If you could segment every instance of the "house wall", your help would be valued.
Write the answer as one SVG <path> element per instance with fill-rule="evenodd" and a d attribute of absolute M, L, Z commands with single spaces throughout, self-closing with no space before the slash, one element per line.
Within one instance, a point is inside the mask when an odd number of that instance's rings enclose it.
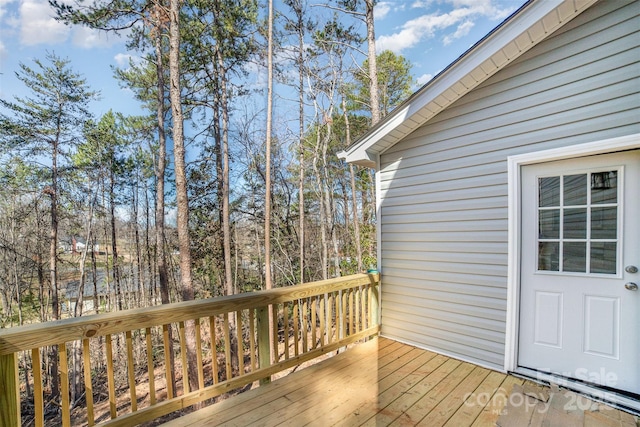
<path fill-rule="evenodd" d="M 640 133 L 640 2 L 602 1 L 589 9 L 506 68 L 381 155 L 379 176 L 380 198 L 382 297 L 382 335 L 498 369 L 504 365 L 507 285 L 507 156 Z"/>

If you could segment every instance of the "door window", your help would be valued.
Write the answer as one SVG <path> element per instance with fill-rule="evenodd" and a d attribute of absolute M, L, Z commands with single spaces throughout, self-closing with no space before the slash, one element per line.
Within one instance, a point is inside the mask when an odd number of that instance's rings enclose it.
<path fill-rule="evenodd" d="M 552 272 L 608 274 L 617 274 L 619 237 L 620 236 L 619 223 L 618 170 L 608 170 L 606 171 L 595 171 L 578 174 L 538 177 L 538 225 L 538 248 L 537 271 Z"/>

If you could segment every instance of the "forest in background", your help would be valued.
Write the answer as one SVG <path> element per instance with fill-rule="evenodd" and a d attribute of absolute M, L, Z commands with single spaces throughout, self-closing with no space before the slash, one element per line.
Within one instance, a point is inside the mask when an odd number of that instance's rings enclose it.
<path fill-rule="evenodd" d="M 270 280 L 275 287 L 359 272 L 375 264 L 375 194 L 372 170 L 347 165 L 336 157 L 372 124 L 369 62 L 367 58 L 367 2 L 341 1 L 314 6 L 300 0 L 287 0 L 274 14 L 271 58 L 267 52 L 269 17 L 260 15 L 265 6 L 255 1 L 203 2 L 192 0 L 179 4 L 179 98 L 183 131 L 182 153 L 188 205 L 188 231 L 193 288 L 199 298 L 266 288 L 265 243 L 270 240 Z M 81 298 L 104 294 L 103 304 L 91 304 L 94 312 L 160 303 L 164 288 L 169 302 L 182 298 L 177 214 L 179 210 L 174 133 L 176 122 L 170 91 L 170 4 L 129 1 L 73 5 L 52 2 L 60 20 L 110 31 L 128 29 L 128 47 L 137 59 L 126 68 L 112 70 L 122 87 L 134 92 L 141 105 L 141 116 L 125 116 L 113 110 L 99 118 L 91 115 L 89 105 L 99 102 L 99 95 L 74 71 L 72 63 L 53 54 L 22 65 L 18 76 L 31 93 L 27 97 L 1 101 L 0 134 L 3 151 L 0 167 L 0 280 L 1 322 L 3 326 L 60 318 L 63 308 L 66 315 L 79 316 L 84 310 Z M 409 62 L 387 50 L 377 56 L 379 118 L 409 95 L 413 85 Z M 269 120 L 264 103 L 268 96 L 266 85 L 256 81 L 256 75 L 273 60 L 274 91 L 270 96 L 280 112 Z M 270 166 L 266 171 L 267 121 L 271 121 Z M 266 216 L 267 177 L 269 182 L 271 212 Z M 74 308 L 61 303 L 70 298 L 80 299 Z M 266 222 L 270 223 L 269 239 L 264 239 Z"/>
<path fill-rule="evenodd" d="M 360 272 L 376 264 L 374 171 L 345 163 L 336 156 L 410 94 L 414 85 L 407 60 L 388 51 L 375 54 L 372 0 L 335 0 L 321 5 L 299 0 L 284 0 L 277 8 L 254 0 L 215 1 L 187 0 L 121 0 L 68 3 L 51 0 L 51 5 L 62 22 L 110 31 L 125 31 L 133 59 L 127 68 L 112 70 L 122 87 L 134 92 L 142 110 L 140 116 L 125 116 L 114 109 L 100 117 L 91 115 L 91 104 L 100 102 L 98 94 L 66 59 L 51 54 L 22 65 L 17 75 L 30 95 L 0 102 L 0 328 L 96 313 L 279 287 Z M 53 373 L 57 372 L 55 348 L 48 358 Z M 57 376 L 53 374 L 52 395 L 57 394 Z"/>

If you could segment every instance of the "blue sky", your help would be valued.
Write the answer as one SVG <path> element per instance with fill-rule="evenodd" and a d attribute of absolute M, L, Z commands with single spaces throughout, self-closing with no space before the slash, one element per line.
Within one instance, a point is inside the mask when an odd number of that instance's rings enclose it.
<path fill-rule="evenodd" d="M 0 0 L 0 98 L 11 101 L 15 94 L 24 94 L 21 84 L 14 76 L 20 62 L 32 66 L 34 58 L 44 59 L 47 51 L 71 60 L 71 67 L 86 78 L 91 88 L 101 92 L 102 100 L 93 106 L 94 114 L 99 115 L 111 109 L 127 114 L 141 114 L 139 107 L 128 91 L 121 89 L 113 78 L 112 66 L 126 66 L 130 53 L 126 50 L 123 37 L 91 30 L 81 27 L 72 27 L 56 22 L 46 0 Z M 412 0 L 406 1 L 380 1 L 375 8 L 377 50 L 389 49 L 408 58 L 413 64 L 412 72 L 419 85 L 424 84 L 519 7 L 524 0 Z"/>

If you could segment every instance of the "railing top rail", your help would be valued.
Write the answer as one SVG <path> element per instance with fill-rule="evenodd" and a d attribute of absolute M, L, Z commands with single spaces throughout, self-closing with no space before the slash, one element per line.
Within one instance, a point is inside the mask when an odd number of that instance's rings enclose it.
<path fill-rule="evenodd" d="M 294 300 L 378 282 L 379 278 L 378 274 L 357 274 L 337 278 L 280 288 L 200 300 L 180 302 L 176 303 L 66 319 L 5 329 L 0 329 L 0 355 L 10 354 L 15 352 L 98 336 L 163 325 L 176 322 L 217 315 L 244 309 L 251 309 Z"/>

